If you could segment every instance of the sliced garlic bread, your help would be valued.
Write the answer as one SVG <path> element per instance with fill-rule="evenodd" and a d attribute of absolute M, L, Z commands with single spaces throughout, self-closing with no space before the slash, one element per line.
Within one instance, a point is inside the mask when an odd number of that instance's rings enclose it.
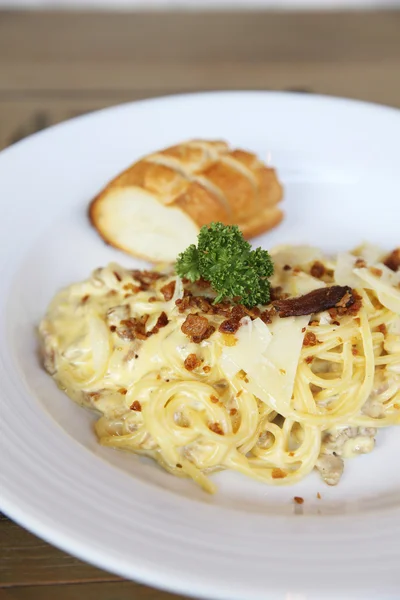
<path fill-rule="evenodd" d="M 91 222 L 106 242 L 131 254 L 153 262 L 170 262 L 190 244 L 195 242 L 200 227 L 213 221 L 220 221 L 226 224 L 238 224 L 247 239 L 260 234 L 276 226 L 281 220 L 283 215 L 278 205 L 282 197 L 282 188 L 273 169 L 266 166 L 253 154 L 240 150 L 231 150 L 225 142 L 192 140 L 147 156 L 135 163 L 109 183 L 90 204 L 89 211 Z"/>

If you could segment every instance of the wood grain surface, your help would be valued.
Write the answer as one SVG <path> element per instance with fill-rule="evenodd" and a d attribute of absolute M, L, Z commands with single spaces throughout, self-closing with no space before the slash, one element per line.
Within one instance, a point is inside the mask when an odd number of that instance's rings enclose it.
<path fill-rule="evenodd" d="M 223 89 L 277 89 L 336 95 L 377 102 L 400 107 L 400 11 L 328 13 L 164 13 L 120 14 L 104 13 L 22 12 L 0 11 L 0 149 L 53 124 L 83 113 L 122 102 L 180 92 Z M 120 579 L 78 560 L 40 540 L 5 517 L 0 517 L 0 600 L 177 600 L 181 597 Z"/>

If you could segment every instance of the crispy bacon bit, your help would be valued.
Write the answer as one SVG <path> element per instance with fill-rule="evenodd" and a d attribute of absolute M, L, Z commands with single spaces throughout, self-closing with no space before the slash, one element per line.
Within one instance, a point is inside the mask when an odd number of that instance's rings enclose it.
<path fill-rule="evenodd" d="M 114 276 L 116 277 L 117 281 L 121 282 L 122 280 L 122 279 L 118 272 L 114 271 L 113 272 Z"/>
<path fill-rule="evenodd" d="M 305 334 L 303 342 L 303 346 L 314 346 L 320 343 L 321 343 L 317 338 L 315 334 L 315 333 L 309 331 Z"/>
<path fill-rule="evenodd" d="M 290 265 L 286 264 L 285 266 L 284 264 L 283 270 L 286 271 L 291 270 L 292 267 Z"/>
<path fill-rule="evenodd" d="M 383 323 L 377 327 L 378 331 L 382 333 L 385 337 L 387 333 L 387 328 L 385 324 Z"/>
<path fill-rule="evenodd" d="M 203 367 L 203 371 L 206 373 L 209 373 L 211 371 L 211 367 L 207 365 Z"/>
<path fill-rule="evenodd" d="M 261 310 L 256 306 L 251 309 L 244 307 L 244 309 L 247 315 L 250 316 L 252 320 L 253 320 L 259 317 L 261 313 Z"/>
<path fill-rule="evenodd" d="M 384 265 L 393 271 L 398 271 L 400 268 L 400 247 L 396 249 L 385 259 L 384 264 L 386 264 Z"/>
<path fill-rule="evenodd" d="M 176 283 L 175 281 L 171 281 L 171 282 L 163 286 L 162 286 L 160 290 L 164 297 L 165 301 L 170 301 L 174 295 Z"/>
<path fill-rule="evenodd" d="M 148 315 L 143 315 L 142 317 L 138 318 L 123 319 L 120 323 L 121 326 L 117 329 L 118 336 L 125 340 L 129 340 L 131 341 L 136 338 L 143 340 L 148 338 L 151 334 L 150 332 L 146 332 L 145 327 L 147 321 L 149 317 Z"/>
<path fill-rule="evenodd" d="M 280 286 L 276 286 L 278 287 L 272 287 L 271 290 L 270 296 L 272 302 L 277 301 L 283 300 L 287 298 L 288 296 L 289 295 L 283 292 L 283 288 Z"/>
<path fill-rule="evenodd" d="M 218 329 L 220 333 L 227 334 L 233 334 L 237 332 L 240 326 L 240 322 L 241 321 L 236 318 L 230 318 L 222 322 Z"/>
<path fill-rule="evenodd" d="M 211 395 L 210 398 L 211 402 L 216 404 L 217 403 L 219 402 L 218 396 L 217 398 L 215 395 Z"/>
<path fill-rule="evenodd" d="M 236 408 L 231 408 L 230 411 L 230 415 L 232 416 L 236 415 L 238 411 L 237 410 Z"/>
<path fill-rule="evenodd" d="M 226 317 L 230 317 L 233 309 L 231 304 L 228 302 L 220 302 L 222 303 L 213 304 L 211 307 L 211 312 L 214 314 L 220 315 Z"/>
<path fill-rule="evenodd" d="M 151 303 L 153 303 L 157 301 L 157 297 L 156 296 L 152 296 L 148 298 L 148 302 Z"/>
<path fill-rule="evenodd" d="M 205 289 L 211 287 L 209 282 L 205 280 L 202 278 L 196 281 L 197 288 L 198 287 L 202 289 Z"/>
<path fill-rule="evenodd" d="M 315 357 L 311 356 L 307 356 L 305 359 L 306 364 L 311 364 L 313 362 L 313 358 Z"/>
<path fill-rule="evenodd" d="M 81 304 L 84 304 L 89 300 L 90 296 L 89 294 L 86 295 L 81 298 Z"/>
<path fill-rule="evenodd" d="M 182 313 L 186 311 L 190 306 L 190 295 L 186 295 L 182 298 L 178 298 L 175 303 L 178 308 L 179 312 Z"/>
<path fill-rule="evenodd" d="M 338 310 L 336 308 L 332 308 L 328 310 L 329 316 L 330 314 L 331 319 L 336 319 L 336 318 L 338 315 Z"/>
<path fill-rule="evenodd" d="M 224 435 L 224 432 L 220 424 L 218 423 L 213 423 L 208 426 L 210 430 L 219 435 Z"/>
<path fill-rule="evenodd" d="M 296 504 L 302 505 L 304 503 L 304 499 L 301 497 L 294 497 L 294 499 L 293 499 Z"/>
<path fill-rule="evenodd" d="M 158 318 L 156 323 L 150 333 L 153 334 L 158 333 L 159 329 L 163 328 L 164 327 L 169 323 L 168 318 L 165 312 L 163 311 Z"/>
<path fill-rule="evenodd" d="M 272 318 L 276 313 L 275 309 L 271 308 L 273 309 L 268 310 L 264 310 L 260 315 L 260 319 L 266 324 L 268 324 L 272 323 Z"/>
<path fill-rule="evenodd" d="M 303 334 L 306 330 L 306 327 L 303 327 L 301 331 Z"/>
<path fill-rule="evenodd" d="M 382 269 L 381 269 L 374 267 L 370 267 L 369 269 L 370 273 L 377 277 L 381 277 L 383 273 Z"/>
<path fill-rule="evenodd" d="M 160 273 L 152 271 L 140 270 L 131 270 L 131 274 L 134 280 L 139 282 L 140 286 L 140 290 L 147 290 L 151 285 L 155 281 L 164 276 Z"/>
<path fill-rule="evenodd" d="M 188 371 L 192 371 L 197 368 L 201 364 L 201 360 L 198 358 L 196 354 L 192 353 L 186 357 L 186 358 L 184 362 L 184 366 Z"/>
<path fill-rule="evenodd" d="M 335 320 L 331 322 L 333 323 L 332 324 L 336 326 L 340 326 L 341 325 L 339 321 Z"/>
<path fill-rule="evenodd" d="M 310 322 L 310 326 L 314 327 L 318 327 L 320 323 L 318 322 L 320 321 L 314 320 Z"/>
<path fill-rule="evenodd" d="M 121 388 L 117 391 L 122 395 L 126 395 L 127 393 L 127 389 L 125 388 Z"/>
<path fill-rule="evenodd" d="M 117 328 L 115 325 L 111 325 L 109 328 L 111 332 L 115 332 Z"/>
<path fill-rule="evenodd" d="M 365 260 L 361 258 L 357 258 L 357 260 L 355 262 L 355 267 L 358 268 L 364 268 L 368 265 L 367 264 Z"/>
<path fill-rule="evenodd" d="M 321 312 L 337 306 L 347 308 L 354 303 L 354 293 L 350 287 L 346 286 L 340 286 L 337 285 L 329 287 L 316 289 L 305 295 L 298 297 L 286 299 L 274 302 L 274 306 L 281 318 L 293 316 L 301 316 Z"/>
<path fill-rule="evenodd" d="M 212 314 L 214 311 L 212 305 L 212 304 L 207 298 L 200 296 L 195 297 L 195 295 L 192 300 L 192 303 L 203 312 L 207 314 Z"/>
<path fill-rule="evenodd" d="M 279 468 L 273 468 L 272 471 L 272 478 L 275 479 L 281 479 L 286 477 L 287 475 L 287 473 L 281 469 Z"/>
<path fill-rule="evenodd" d="M 140 402 L 137 400 L 135 400 L 130 407 L 130 409 L 137 412 L 141 412 L 142 408 Z"/>
<path fill-rule="evenodd" d="M 316 278 L 321 279 L 325 273 L 326 270 L 324 264 L 319 261 L 315 261 L 311 267 L 310 272 L 311 276 L 315 277 Z"/>
<path fill-rule="evenodd" d="M 352 290 L 352 294 L 353 302 L 349 307 L 339 309 L 338 312 L 341 315 L 346 314 L 352 316 L 353 316 L 357 315 L 359 311 L 362 306 L 362 297 L 354 290 Z M 358 317 L 358 324 L 360 324 L 360 321 Z"/>
<path fill-rule="evenodd" d="M 199 337 L 193 337 L 192 339 L 194 343 L 200 343 L 204 340 L 207 339 L 215 332 L 216 328 L 212 325 L 210 325 L 204 335 L 205 336 Z"/>
<path fill-rule="evenodd" d="M 198 314 L 189 314 L 186 318 L 185 322 L 182 325 L 181 329 L 184 334 L 191 338 L 194 343 L 199 343 L 210 336 L 215 331 L 215 327 L 209 324 L 208 320 L 204 317 Z"/>
<path fill-rule="evenodd" d="M 351 289 L 347 290 L 344 295 L 335 305 L 335 307 L 340 308 L 345 308 L 349 305 L 352 298 L 351 291 Z"/>

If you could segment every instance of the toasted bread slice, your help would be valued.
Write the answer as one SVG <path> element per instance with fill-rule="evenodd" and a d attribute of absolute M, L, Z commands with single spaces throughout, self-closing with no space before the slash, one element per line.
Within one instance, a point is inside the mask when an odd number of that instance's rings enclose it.
<path fill-rule="evenodd" d="M 247 238 L 260 234 L 276 226 L 281 220 L 283 215 L 278 205 L 282 197 L 282 188 L 273 169 L 267 167 L 252 154 L 241 150 L 231 151 L 226 143 L 195 140 L 178 145 L 148 156 L 135 163 L 109 183 L 92 202 L 89 208 L 91 222 L 106 242 L 133 255 L 139 256 L 153 262 L 170 262 L 190 244 L 195 242 L 200 227 L 214 221 L 220 221 L 226 224 L 237 224 Z"/>

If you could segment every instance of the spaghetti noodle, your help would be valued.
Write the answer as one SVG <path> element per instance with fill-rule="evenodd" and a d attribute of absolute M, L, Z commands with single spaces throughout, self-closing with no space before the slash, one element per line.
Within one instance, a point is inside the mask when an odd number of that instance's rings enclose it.
<path fill-rule="evenodd" d="M 89 280 L 71 286 L 56 295 L 40 327 L 45 367 L 70 398 L 101 413 L 95 429 L 101 444 L 150 456 L 174 475 L 190 477 L 210 493 L 215 489 L 207 474 L 229 468 L 271 485 L 297 482 L 317 467 L 326 483 L 337 484 L 343 469 L 343 459 L 373 450 L 376 428 L 400 425 L 400 273 L 385 267 L 383 253 L 368 246 L 330 260 L 314 248 L 282 247 L 270 252 L 276 265 L 272 284 L 282 297 L 300 296 L 316 289 L 337 284 L 351 286 L 359 296 L 357 310 L 332 309 L 315 314 L 280 318 L 271 307 L 256 307 L 253 311 L 236 308 L 237 328 L 229 334 L 223 324 L 232 319 L 233 305 L 212 305 L 212 292 L 203 281 L 196 285 L 180 280 L 170 269 L 147 272 L 130 271 L 115 264 L 95 271 Z"/>

